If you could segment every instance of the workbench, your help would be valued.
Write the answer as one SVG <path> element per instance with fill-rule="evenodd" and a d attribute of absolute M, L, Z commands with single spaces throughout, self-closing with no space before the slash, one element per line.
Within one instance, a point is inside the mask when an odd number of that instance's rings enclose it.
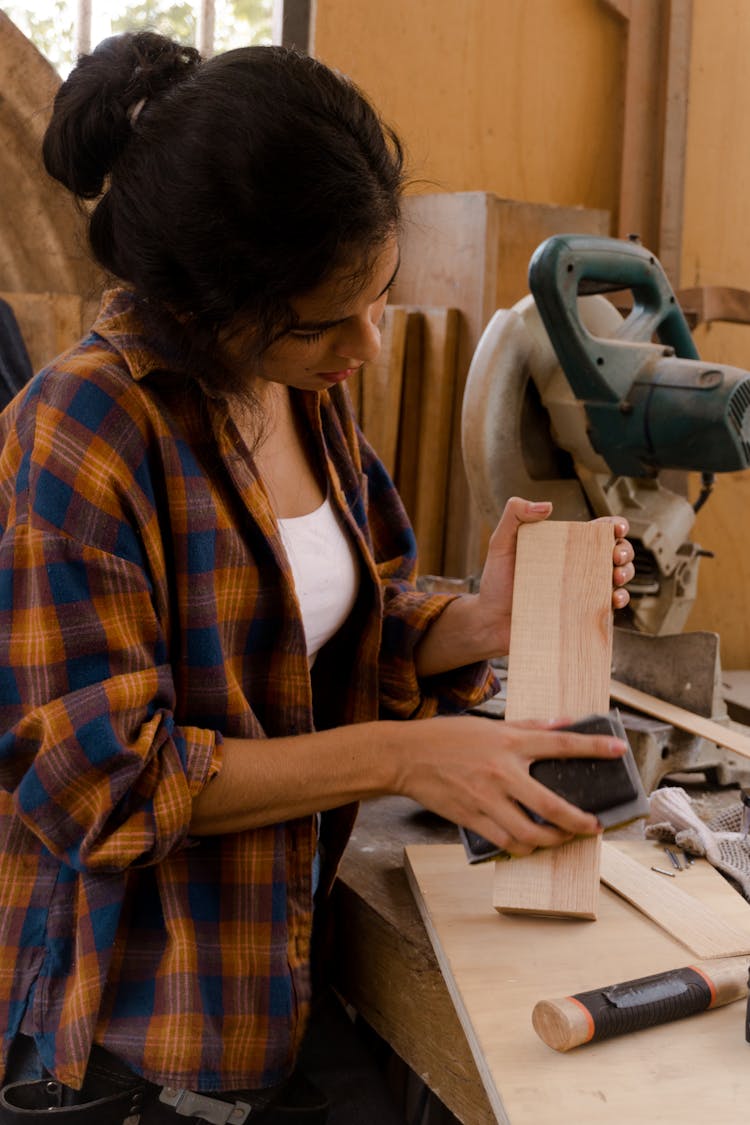
<path fill-rule="evenodd" d="M 403 847 L 416 843 L 455 844 L 458 840 L 456 828 L 407 798 L 389 797 L 364 803 L 342 863 L 334 894 L 339 939 L 334 958 L 336 984 L 344 997 L 460 1120 L 470 1125 L 491 1125 L 496 1121 L 463 1030 L 406 878 L 403 862 Z M 738 799 L 736 789 L 706 795 L 701 814 L 706 820 L 721 807 Z M 616 834 L 634 835 L 642 833 L 641 823 Z"/>
<path fill-rule="evenodd" d="M 458 843 L 457 829 L 407 798 L 387 797 L 363 803 L 333 891 L 338 939 L 334 957 L 335 983 L 342 995 L 458 1118 L 472 1125 L 494 1125 L 495 1120 L 472 1055 L 408 883 L 403 866 L 403 846 L 414 843 Z"/>

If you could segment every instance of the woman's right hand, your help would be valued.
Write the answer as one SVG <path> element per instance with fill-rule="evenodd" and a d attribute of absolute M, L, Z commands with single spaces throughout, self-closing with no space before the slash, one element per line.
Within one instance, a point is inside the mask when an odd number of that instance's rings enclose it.
<path fill-rule="evenodd" d="M 471 715 L 395 723 L 394 738 L 400 738 L 400 771 L 396 791 L 413 799 L 438 814 L 477 833 L 514 856 L 528 855 L 538 847 L 557 846 L 579 835 L 592 835 L 601 830 L 596 817 L 571 804 L 529 775 L 532 761 L 547 758 L 619 758 L 627 751 L 627 743 L 607 735 L 585 735 L 559 729 L 568 719 L 557 723 L 500 721 Z M 550 823 L 538 825 L 524 811 L 521 804 Z"/>

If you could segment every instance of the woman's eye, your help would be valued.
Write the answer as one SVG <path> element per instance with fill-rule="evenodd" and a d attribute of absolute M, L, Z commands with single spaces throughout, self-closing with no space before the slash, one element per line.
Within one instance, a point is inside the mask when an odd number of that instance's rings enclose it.
<path fill-rule="evenodd" d="M 296 339 L 311 343 L 317 341 L 323 337 L 325 329 L 312 332 L 296 331 L 292 330 L 289 334 L 295 339 Z"/>

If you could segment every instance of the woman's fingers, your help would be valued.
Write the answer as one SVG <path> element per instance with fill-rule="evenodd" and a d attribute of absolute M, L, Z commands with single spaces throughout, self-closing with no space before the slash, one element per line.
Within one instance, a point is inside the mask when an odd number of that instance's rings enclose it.
<path fill-rule="evenodd" d="M 566 731 L 560 724 L 570 721 L 565 719 L 558 719 L 542 725 L 534 721 L 505 722 L 506 731 L 519 730 L 536 730 L 540 732 L 532 739 L 524 739 L 524 751 L 530 761 L 542 758 L 562 757 L 581 758 L 615 758 L 620 757 L 627 752 L 628 744 L 625 740 L 605 734 L 584 734 L 574 731 Z"/>
<path fill-rule="evenodd" d="M 403 760 L 399 791 L 438 813 L 482 835 L 514 855 L 528 854 L 536 848 L 557 846 L 573 836 L 594 834 L 600 830 L 596 817 L 564 799 L 532 776 L 529 769 L 535 760 L 555 758 L 616 759 L 626 752 L 628 743 L 608 735 L 588 735 L 565 730 L 550 722 L 501 722 L 477 716 L 458 716 L 424 721 L 410 728 L 419 737 Z"/>
<path fill-rule="evenodd" d="M 515 550 L 515 542 L 519 527 L 525 523 L 541 522 L 551 514 L 552 506 L 551 502 L 533 502 L 517 497 L 511 497 L 506 503 L 502 514 L 493 534 L 494 546 L 500 554 Z"/>
<path fill-rule="evenodd" d="M 575 836 L 550 827 L 535 826 L 537 830 L 534 835 L 534 841 L 522 840 L 511 831 L 507 824 L 499 824 L 493 815 L 477 814 L 472 823 L 466 826 L 512 856 L 517 858 L 529 855 L 539 847 L 550 847 L 559 846 L 570 841 Z M 523 835 L 525 830 L 521 827 L 518 835 Z"/>

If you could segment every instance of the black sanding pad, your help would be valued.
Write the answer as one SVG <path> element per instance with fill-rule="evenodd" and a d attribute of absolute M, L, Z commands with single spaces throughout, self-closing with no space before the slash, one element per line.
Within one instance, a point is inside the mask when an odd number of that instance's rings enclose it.
<path fill-rule="evenodd" d="M 617 827 L 648 814 L 650 806 L 631 750 L 629 746 L 626 755 L 616 759 L 575 758 L 571 759 L 540 759 L 532 763 L 529 771 L 533 777 L 571 803 L 596 816 L 604 829 Z M 610 735 L 628 741 L 617 710 L 605 715 L 591 715 L 564 729 L 581 733 Z M 459 831 L 470 864 L 508 855 L 504 851 L 476 833 L 460 826 Z M 524 811 L 538 823 L 544 823 L 541 818 L 529 810 Z"/>

